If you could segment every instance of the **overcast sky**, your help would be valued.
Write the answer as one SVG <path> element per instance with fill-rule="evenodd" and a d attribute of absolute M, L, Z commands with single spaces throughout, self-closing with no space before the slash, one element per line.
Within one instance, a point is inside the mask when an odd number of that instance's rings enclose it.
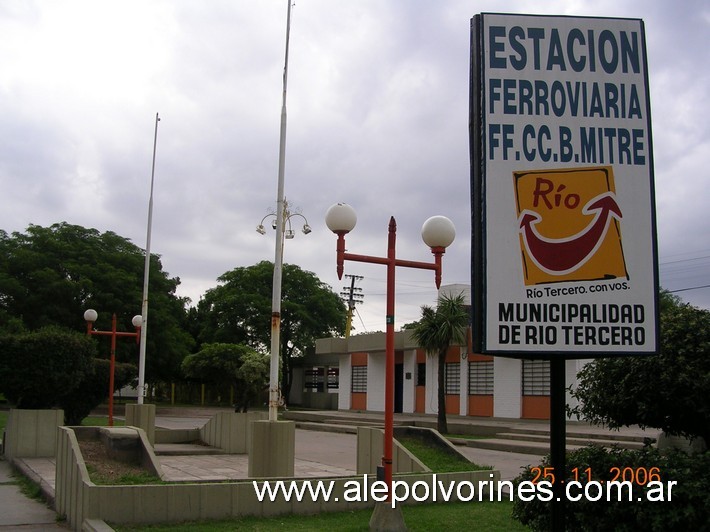
<path fill-rule="evenodd" d="M 279 136 L 287 4 L 284 0 L 139 0 L 0 0 L 0 230 L 24 232 L 30 223 L 47 226 L 61 221 L 115 232 L 145 248 L 155 115 L 159 115 L 151 252 L 161 255 L 164 269 L 182 282 L 178 293 L 196 302 L 224 271 L 274 258 L 274 231 L 259 236 L 254 227 L 276 206 Z M 457 227 L 457 238 L 444 257 L 443 283 L 470 283 L 470 216 L 468 126 L 470 19 L 476 13 L 501 11 L 502 3 L 490 0 L 298 0 L 292 14 L 288 87 L 288 119 L 285 198 L 306 216 L 314 232 L 286 242 L 284 260 L 312 272 L 339 293 L 345 284 L 335 274 L 335 236 L 325 227 L 324 213 L 331 204 L 342 200 L 357 209 L 358 225 L 345 241 L 351 253 L 386 255 L 388 217 L 397 217 L 399 258 L 428 261 L 431 255 L 419 236 L 422 221 L 434 214 L 448 215 Z M 710 138 L 710 5 L 704 0 L 564 0 L 533 3 L 513 0 L 504 3 L 507 12 L 642 18 L 646 26 L 654 150 L 657 221 L 661 285 L 701 308 L 710 308 L 709 178 Z M 359 284 L 365 297 L 354 323 L 358 332 L 384 330 L 385 267 L 346 262 L 345 273 L 365 276 Z M 397 273 L 397 326 L 419 319 L 420 305 L 436 303 L 432 272 L 401 269 Z"/>

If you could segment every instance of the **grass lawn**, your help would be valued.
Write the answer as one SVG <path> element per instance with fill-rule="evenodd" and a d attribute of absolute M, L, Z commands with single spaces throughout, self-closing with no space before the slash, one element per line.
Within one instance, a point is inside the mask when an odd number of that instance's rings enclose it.
<path fill-rule="evenodd" d="M 488 470 L 493 469 L 489 466 L 481 466 L 469 461 L 463 457 L 458 457 L 448 453 L 444 452 L 437 448 L 429 445 L 415 437 L 402 437 L 397 440 L 434 472 L 447 472 Z"/>
<path fill-rule="evenodd" d="M 169 530 L 179 532 L 197 532 L 256 531 L 260 532 L 292 530 L 299 531 L 368 531 L 368 524 L 373 510 L 366 509 L 351 512 L 325 513 L 312 516 L 302 516 L 292 515 L 264 518 L 249 517 L 220 521 L 136 527 L 112 525 L 118 532 L 150 530 Z M 436 530 L 455 531 L 473 529 L 491 531 L 523 531 L 527 529 L 518 522 L 511 518 L 512 502 L 469 502 L 407 506 L 403 507 L 404 519 L 409 531 L 429 531 Z"/>
<path fill-rule="evenodd" d="M 82 426 L 108 426 L 108 417 L 104 416 L 89 416 L 82 421 Z M 7 423 L 8 415 L 8 411 L 0 410 L 0 434 L 5 428 Z M 114 418 L 114 426 L 121 426 L 125 425 L 124 420 Z"/>
<path fill-rule="evenodd" d="M 462 434 L 452 434 L 450 433 L 445 435 L 446 438 L 466 439 L 473 440 L 482 440 L 495 438 L 495 436 L 489 435 L 484 435 Z"/>
<path fill-rule="evenodd" d="M 90 416 L 83 419 L 82 422 L 82 426 L 108 426 L 108 416 Z M 116 419 L 114 416 L 114 426 L 124 426 L 126 422 L 122 419 Z"/>

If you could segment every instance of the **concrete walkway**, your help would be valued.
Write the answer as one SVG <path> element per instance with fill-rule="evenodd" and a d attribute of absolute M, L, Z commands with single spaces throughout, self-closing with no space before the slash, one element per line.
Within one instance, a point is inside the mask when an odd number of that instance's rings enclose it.
<path fill-rule="evenodd" d="M 331 411 L 318 413 L 325 423 L 320 431 L 315 423 L 305 423 L 310 430 L 296 429 L 295 477 L 352 476 L 356 474 L 356 435 L 352 433 L 352 424 L 376 422 L 382 416 L 374 413 L 364 414 Z M 23 496 L 10 476 L 11 468 L 7 462 L 0 460 L 0 530 L 66 530 L 55 522 L 56 514 L 44 504 Z M 179 456 L 158 456 L 167 479 L 173 481 L 211 481 L 248 479 L 248 457 L 244 455 L 183 455 Z M 539 463 L 545 450 L 536 455 L 460 446 L 459 450 L 471 460 L 480 465 L 488 465 L 500 471 L 502 480 L 513 480 L 525 466 Z M 199 428 L 217 411 L 225 409 L 159 409 L 156 418 L 156 427 L 172 429 Z M 55 483 L 55 461 L 48 458 L 23 459 L 17 464 L 24 474 L 39 484 L 47 497 L 53 500 Z M 451 417 L 448 424 L 467 423 L 484 424 L 493 432 L 512 426 L 531 429 L 547 426 L 547 422 Z M 569 424 L 589 434 L 609 432 L 599 428 L 581 424 Z M 395 421 L 406 423 L 413 416 L 397 415 Z M 432 416 L 416 416 L 420 426 L 422 421 L 432 420 Z M 638 434 L 637 429 L 629 429 L 629 433 Z"/>
<path fill-rule="evenodd" d="M 56 513 L 44 503 L 29 498 L 22 493 L 16 479 L 13 475 L 12 466 L 6 461 L 0 458 L 0 531 L 35 531 L 68 530 L 63 526 L 59 525 L 56 520 Z"/>

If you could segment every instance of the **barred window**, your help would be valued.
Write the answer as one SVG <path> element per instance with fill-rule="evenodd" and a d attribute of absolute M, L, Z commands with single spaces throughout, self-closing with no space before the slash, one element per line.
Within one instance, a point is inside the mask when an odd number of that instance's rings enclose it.
<path fill-rule="evenodd" d="M 328 367 L 327 378 L 328 376 L 327 387 L 329 389 L 339 389 L 339 368 L 335 367 Z"/>
<path fill-rule="evenodd" d="M 418 363 L 417 366 L 417 377 L 416 386 L 425 386 L 426 382 L 426 363 Z"/>
<path fill-rule="evenodd" d="M 469 390 L 469 395 L 493 395 L 494 391 L 494 364 L 491 359 L 486 361 L 474 361 L 470 362 L 468 368 Z"/>
<path fill-rule="evenodd" d="M 457 361 L 457 363 L 447 363 L 445 366 L 445 393 L 448 395 L 455 395 L 459 394 L 460 390 L 460 365 Z"/>
<path fill-rule="evenodd" d="M 312 391 L 317 392 L 323 392 L 325 368 L 321 367 L 314 367 L 305 370 L 305 388 Z"/>
<path fill-rule="evenodd" d="M 352 374 L 351 393 L 367 393 L 367 366 L 352 366 Z"/>
<path fill-rule="evenodd" d="M 523 360 L 522 369 L 523 395 L 530 396 L 550 396 L 550 364 L 549 360 Z"/>

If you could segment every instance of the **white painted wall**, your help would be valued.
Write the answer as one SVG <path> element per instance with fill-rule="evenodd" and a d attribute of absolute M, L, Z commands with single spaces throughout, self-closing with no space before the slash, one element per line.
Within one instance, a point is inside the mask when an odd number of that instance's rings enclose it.
<path fill-rule="evenodd" d="M 416 363 L 416 350 L 403 351 L 403 369 L 404 373 L 403 380 L 403 404 L 402 411 L 405 413 L 413 413 L 415 408 L 417 364 Z M 411 379 L 406 379 L 408 372 L 411 376 Z"/>
<path fill-rule="evenodd" d="M 467 348 L 463 347 L 460 351 L 460 357 L 461 362 L 460 367 L 460 415 L 464 416 L 468 415 L 468 358 L 464 359 L 461 355 L 465 355 L 467 352 Z"/>
<path fill-rule="evenodd" d="M 520 418 L 521 414 L 521 407 L 522 365 L 521 360 L 501 357 L 494 357 L 494 416 L 506 418 Z"/>
<path fill-rule="evenodd" d="M 373 411 L 384 412 L 385 375 L 385 354 L 381 352 L 375 354 L 369 353 L 368 358 L 368 373 L 367 377 L 368 381 L 367 390 L 367 411 Z"/>
<path fill-rule="evenodd" d="M 349 410 L 351 407 L 351 378 L 352 374 L 351 369 L 351 355 L 340 356 L 339 367 L 339 371 L 338 410 Z"/>

